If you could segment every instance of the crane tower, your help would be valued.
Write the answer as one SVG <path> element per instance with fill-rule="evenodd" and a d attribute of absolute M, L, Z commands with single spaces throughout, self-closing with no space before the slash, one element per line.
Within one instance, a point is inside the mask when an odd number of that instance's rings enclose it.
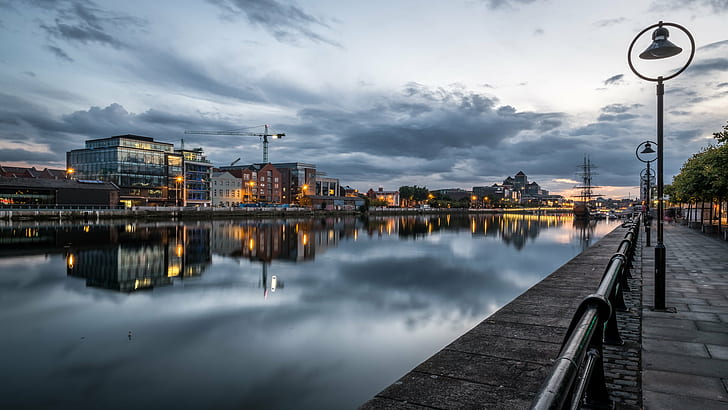
<path fill-rule="evenodd" d="M 273 134 L 269 133 L 269 125 L 263 125 L 264 129 L 264 133 L 256 133 L 245 131 L 236 130 L 222 131 L 195 131 L 187 130 L 183 133 L 188 134 L 217 135 L 228 135 L 251 136 L 257 136 L 261 138 L 263 143 L 263 163 L 268 163 L 268 152 L 269 136 L 273 139 L 279 139 L 285 136 L 285 133 L 275 133 Z M 259 126 L 250 128 L 256 128 L 261 126 Z"/>

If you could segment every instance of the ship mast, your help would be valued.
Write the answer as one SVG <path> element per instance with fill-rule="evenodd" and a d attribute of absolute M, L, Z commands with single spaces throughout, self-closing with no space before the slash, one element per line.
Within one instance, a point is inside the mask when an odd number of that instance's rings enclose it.
<path fill-rule="evenodd" d="M 592 177 L 597 174 L 592 172 L 592 168 L 596 168 L 591 162 L 589 157 L 585 154 L 583 164 L 578 166 L 581 169 L 575 174 L 580 177 L 582 181 L 581 185 L 574 186 L 575 189 L 580 189 L 579 199 L 586 205 L 591 199 L 601 195 L 593 193 L 593 189 L 598 187 L 592 185 Z"/>

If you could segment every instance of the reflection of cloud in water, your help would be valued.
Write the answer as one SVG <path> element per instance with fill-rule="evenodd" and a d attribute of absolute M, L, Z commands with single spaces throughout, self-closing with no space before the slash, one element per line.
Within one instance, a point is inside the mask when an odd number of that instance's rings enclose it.
<path fill-rule="evenodd" d="M 408 320 L 418 321 L 426 317 L 431 317 L 439 312 L 459 312 L 459 319 L 478 317 L 487 310 L 488 302 L 497 301 L 503 303 L 522 291 L 492 269 L 477 270 L 445 262 L 441 259 L 430 256 L 393 259 L 382 258 L 364 263 L 354 262 L 337 266 L 339 275 L 331 280 L 321 281 L 314 277 L 307 277 L 301 285 L 301 299 L 306 302 L 333 305 L 349 306 L 354 302 L 380 314 L 400 315 L 405 311 L 408 315 Z"/>

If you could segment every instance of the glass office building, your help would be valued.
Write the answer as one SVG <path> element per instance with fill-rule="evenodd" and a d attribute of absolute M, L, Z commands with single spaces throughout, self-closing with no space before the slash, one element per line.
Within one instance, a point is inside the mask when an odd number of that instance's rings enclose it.
<path fill-rule="evenodd" d="M 198 206 L 211 206 L 211 193 L 212 171 L 213 167 L 211 163 L 207 161 L 202 148 L 196 148 L 191 150 L 180 149 L 182 150 L 175 151 L 183 156 L 183 162 L 185 185 L 185 205 Z"/>
<path fill-rule="evenodd" d="M 112 182 L 120 188 L 120 202 L 128 206 L 161 206 L 184 205 L 188 181 L 185 160 L 185 150 L 175 151 L 173 144 L 155 141 L 151 138 L 134 135 L 122 135 L 86 141 L 85 148 L 67 152 L 67 167 L 74 170 L 74 179 L 92 179 Z M 196 181 L 205 178 L 198 175 L 203 172 L 197 168 L 205 168 L 211 174 L 212 165 L 206 161 L 201 149 L 195 149 L 196 155 L 188 166 L 200 172 L 192 174 L 189 180 L 193 187 L 188 192 L 195 197 L 194 204 L 206 206 L 205 201 L 197 198 L 205 197 Z M 207 201 L 209 206 L 209 176 L 208 178 Z"/>

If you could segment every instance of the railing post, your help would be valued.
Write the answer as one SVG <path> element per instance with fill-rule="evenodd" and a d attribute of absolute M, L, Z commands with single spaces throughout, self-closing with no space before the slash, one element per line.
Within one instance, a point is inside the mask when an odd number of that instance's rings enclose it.
<path fill-rule="evenodd" d="M 589 407 L 602 408 L 611 408 L 612 404 L 609 395 L 604 374 L 602 337 L 603 335 L 602 327 L 600 326 L 592 340 L 592 346 L 588 354 L 593 364 L 589 377 L 585 398 L 585 402 Z"/>

